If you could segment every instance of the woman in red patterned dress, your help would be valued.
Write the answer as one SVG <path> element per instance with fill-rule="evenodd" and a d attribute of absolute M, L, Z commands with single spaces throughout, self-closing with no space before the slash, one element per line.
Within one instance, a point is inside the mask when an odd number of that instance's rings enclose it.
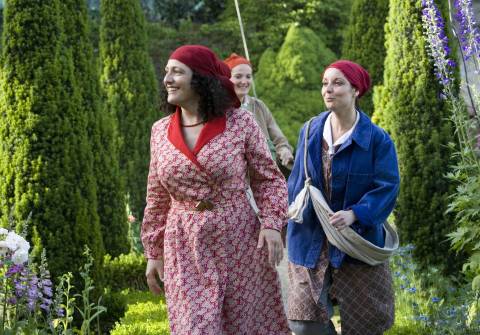
<path fill-rule="evenodd" d="M 216 335 L 275 335 L 290 334 L 281 299 L 279 282 L 275 268 L 282 257 L 282 244 L 279 232 L 286 222 L 287 192 L 285 180 L 272 159 L 264 136 L 250 113 L 241 109 L 230 79 L 229 70 L 210 49 L 203 46 L 186 45 L 173 52 L 165 68 L 164 84 L 167 92 L 167 108 L 172 114 L 153 124 L 151 138 L 151 157 L 147 193 L 147 201 L 141 233 L 147 259 L 146 277 L 151 291 L 157 294 L 161 291 L 156 278 L 164 282 L 171 332 L 177 335 L 211 334 Z M 251 186 L 260 211 L 257 218 L 245 195 L 247 170 L 250 176 Z"/>

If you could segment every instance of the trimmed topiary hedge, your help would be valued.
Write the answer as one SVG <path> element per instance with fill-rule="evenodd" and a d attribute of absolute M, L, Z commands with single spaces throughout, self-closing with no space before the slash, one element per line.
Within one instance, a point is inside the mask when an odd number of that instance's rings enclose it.
<path fill-rule="evenodd" d="M 155 296 L 148 292 L 141 292 L 137 291 L 127 292 L 126 290 L 125 295 L 126 302 L 128 303 L 127 310 L 124 317 L 120 321 L 116 323 L 115 328 L 111 331 L 111 335 L 170 335 L 166 305 L 163 296 Z"/>
<path fill-rule="evenodd" d="M 106 255 L 104 259 L 104 274 L 103 272 L 105 286 L 116 292 L 126 289 L 139 290 L 148 290 L 145 277 L 146 261 L 144 255 L 137 253 L 131 253 L 129 254 L 124 254 L 112 259 L 110 255 Z"/>

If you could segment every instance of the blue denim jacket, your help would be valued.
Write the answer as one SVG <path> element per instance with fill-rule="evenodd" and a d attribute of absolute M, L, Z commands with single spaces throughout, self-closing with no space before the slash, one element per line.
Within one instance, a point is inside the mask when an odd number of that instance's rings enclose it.
<path fill-rule="evenodd" d="M 360 111 L 360 119 L 352 134 L 341 146 L 335 154 L 332 160 L 332 178 L 330 206 L 334 212 L 347 209 L 353 210 L 358 220 L 352 224 L 352 228 L 375 245 L 384 247 L 384 234 L 382 225 L 393 210 L 399 189 L 400 182 L 397 158 L 394 143 L 385 131 L 372 123 L 364 113 Z M 319 258 L 326 237 L 320 224 L 310 201 L 304 212 L 302 225 L 289 220 L 287 233 L 288 253 L 290 262 L 310 268 L 314 268 Z M 312 184 L 323 192 L 322 151 L 323 128 L 329 112 L 323 112 L 312 121 L 308 143 L 308 157 L 307 164 L 308 172 L 312 180 Z M 295 163 L 288 181 L 288 188 L 289 204 L 303 188 L 305 179 L 303 162 L 305 125 L 300 132 Z M 336 268 L 340 267 L 343 261 L 356 261 L 346 255 L 335 247 L 330 244 L 329 249 L 329 257 L 331 265 Z"/>

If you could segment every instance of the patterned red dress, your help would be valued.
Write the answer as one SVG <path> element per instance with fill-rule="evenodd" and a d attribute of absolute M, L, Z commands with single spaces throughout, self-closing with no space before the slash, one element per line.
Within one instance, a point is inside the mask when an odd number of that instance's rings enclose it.
<path fill-rule="evenodd" d="M 142 236 L 146 257 L 155 259 L 164 255 L 165 269 L 165 289 L 171 332 L 176 335 L 198 335 L 203 334 L 222 335 L 290 335 L 281 299 L 279 282 L 276 270 L 269 265 L 266 248 L 256 249 L 260 227 L 280 230 L 286 222 L 287 192 L 285 180 L 272 159 L 263 134 L 250 113 L 243 110 L 237 109 L 227 112 L 226 117 L 215 119 L 204 125 L 193 151 L 188 149 L 183 139 L 180 126 L 180 111 L 155 123 L 152 129 L 150 170 L 148 179 L 147 202 L 142 229 Z M 245 195 L 247 169 L 250 176 L 252 190 L 259 208 L 260 224 Z M 195 206 L 199 201 L 208 199 L 214 206 L 212 210 L 196 211 Z"/>

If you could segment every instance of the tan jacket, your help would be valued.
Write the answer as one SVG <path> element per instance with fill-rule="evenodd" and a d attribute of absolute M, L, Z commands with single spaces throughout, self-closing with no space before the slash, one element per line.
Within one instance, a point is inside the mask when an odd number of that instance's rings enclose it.
<path fill-rule="evenodd" d="M 293 150 L 288 141 L 276 122 L 272 114 L 266 105 L 259 99 L 246 95 L 241 106 L 254 114 L 255 118 L 266 138 L 272 142 L 276 151 L 278 155 L 282 150 L 288 150 L 291 154 Z"/>

